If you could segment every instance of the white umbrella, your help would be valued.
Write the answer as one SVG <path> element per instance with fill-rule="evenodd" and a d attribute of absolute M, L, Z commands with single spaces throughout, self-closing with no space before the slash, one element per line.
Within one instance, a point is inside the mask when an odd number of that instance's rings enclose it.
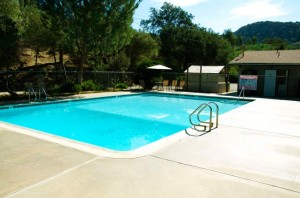
<path fill-rule="evenodd" d="M 171 68 L 161 65 L 157 65 L 153 66 L 147 67 L 147 69 L 151 69 L 164 70 L 173 70 Z"/>

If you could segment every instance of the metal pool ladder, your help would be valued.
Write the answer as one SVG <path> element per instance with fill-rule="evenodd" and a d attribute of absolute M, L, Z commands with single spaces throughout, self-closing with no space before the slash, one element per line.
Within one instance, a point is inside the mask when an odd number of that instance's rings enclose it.
<path fill-rule="evenodd" d="M 238 102 L 243 94 L 243 100 L 245 96 L 245 88 L 243 86 L 239 94 L 238 100 Z"/>
<path fill-rule="evenodd" d="M 46 92 L 45 89 L 45 83 L 43 82 L 38 82 L 38 93 L 40 101 L 43 93 L 45 97 L 45 100 L 47 100 L 47 96 L 48 97 Z"/>
<path fill-rule="evenodd" d="M 215 124 L 215 129 L 216 128 L 218 128 L 218 122 L 219 110 L 219 106 L 214 102 L 210 102 L 206 103 L 203 103 L 192 112 L 189 117 L 189 120 L 195 130 L 199 131 L 198 127 L 202 127 L 205 128 L 201 131 L 210 132 L 214 125 Z M 206 109 L 209 109 L 209 120 L 207 121 L 202 121 L 200 118 L 201 113 Z M 212 117 L 213 111 L 212 105 L 216 106 L 215 107 L 216 112 L 215 115 L 215 122 L 214 124 Z M 196 116 L 198 122 L 197 123 L 193 122 L 192 117 Z M 208 126 L 208 131 L 207 129 Z"/>
<path fill-rule="evenodd" d="M 37 96 L 35 91 L 34 90 L 32 82 L 25 82 L 25 95 L 27 91 L 28 95 L 29 99 L 28 97 L 29 101 L 30 104 L 31 101 L 31 95 L 34 95 L 34 101 L 38 100 L 37 99 Z"/>

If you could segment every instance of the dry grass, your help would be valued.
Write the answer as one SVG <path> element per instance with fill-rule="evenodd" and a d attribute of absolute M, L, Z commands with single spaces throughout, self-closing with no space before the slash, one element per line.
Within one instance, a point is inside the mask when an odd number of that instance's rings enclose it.
<path fill-rule="evenodd" d="M 36 59 L 34 50 L 33 50 L 29 48 L 23 48 L 21 54 L 20 59 L 22 63 L 23 61 L 23 66 L 27 67 L 34 66 L 36 65 Z M 41 53 L 40 51 L 37 61 L 37 65 L 43 64 L 48 63 L 54 63 L 55 61 L 54 57 L 47 52 L 49 51 L 42 51 Z M 64 55 L 64 62 L 69 61 L 70 59 L 68 55 Z M 56 53 L 56 61 L 59 61 L 59 55 L 60 54 Z"/>

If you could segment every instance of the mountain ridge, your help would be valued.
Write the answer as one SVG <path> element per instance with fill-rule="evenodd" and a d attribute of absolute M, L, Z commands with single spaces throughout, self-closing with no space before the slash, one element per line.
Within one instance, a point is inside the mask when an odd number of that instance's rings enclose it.
<path fill-rule="evenodd" d="M 236 31 L 235 30 L 234 34 L 241 37 L 244 43 L 251 39 L 256 38 L 257 42 L 261 43 L 265 41 L 267 39 L 271 39 L 278 38 L 286 41 L 290 44 L 295 43 L 300 41 L 300 22 L 283 22 L 263 21 L 259 21 L 261 22 L 257 22 L 246 25 L 240 28 Z"/>

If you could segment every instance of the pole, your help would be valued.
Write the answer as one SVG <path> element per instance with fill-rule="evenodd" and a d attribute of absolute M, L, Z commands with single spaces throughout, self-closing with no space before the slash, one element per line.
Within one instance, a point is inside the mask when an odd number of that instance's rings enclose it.
<path fill-rule="evenodd" d="M 200 65 L 200 69 L 199 82 L 199 92 L 201 92 L 202 80 L 202 65 Z"/>

